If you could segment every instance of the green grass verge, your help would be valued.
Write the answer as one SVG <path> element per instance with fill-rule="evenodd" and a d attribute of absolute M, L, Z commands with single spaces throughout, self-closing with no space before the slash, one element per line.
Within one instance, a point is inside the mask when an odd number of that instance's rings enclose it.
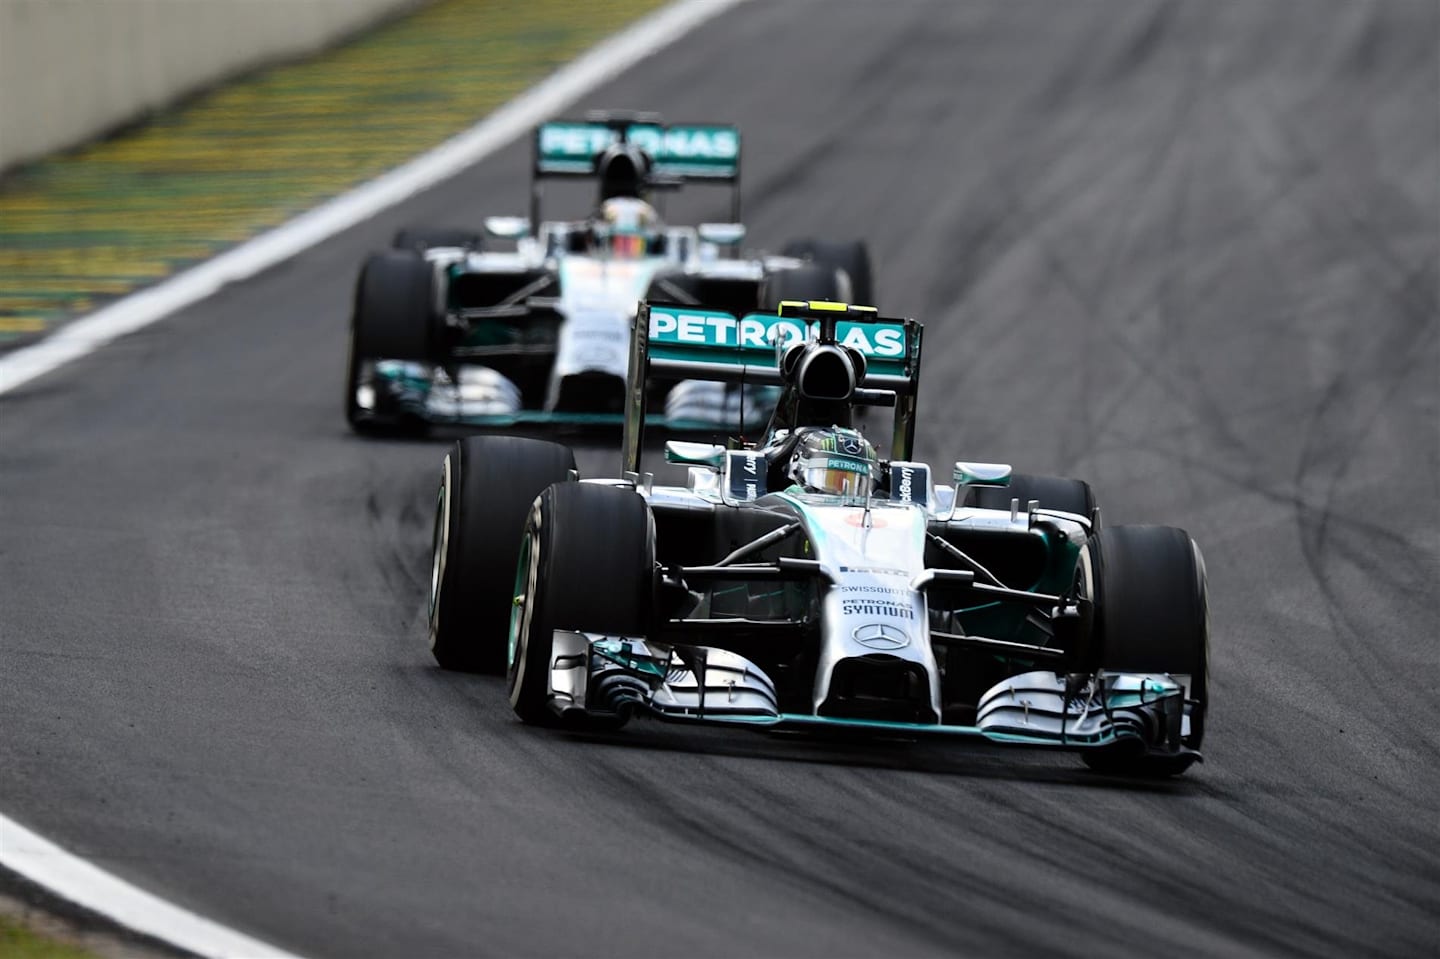
<path fill-rule="evenodd" d="M 80 948 L 45 938 L 29 930 L 23 925 L 8 917 L 0 916 L 0 955 L 9 959 L 95 959 L 95 954 Z"/>
<path fill-rule="evenodd" d="M 19 169 L 0 183 L 0 344 L 40 333 L 69 315 L 84 312 L 255 235 L 416 155 L 466 128 L 607 35 L 662 4 L 659 0 L 442 0 L 314 60 L 272 69 L 214 91 L 123 135 Z"/>

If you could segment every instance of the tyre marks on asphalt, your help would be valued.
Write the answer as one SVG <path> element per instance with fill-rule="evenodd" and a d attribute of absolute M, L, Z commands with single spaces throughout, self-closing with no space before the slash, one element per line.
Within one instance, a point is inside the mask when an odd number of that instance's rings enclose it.
<path fill-rule="evenodd" d="M 1208 554 L 1216 619 L 1216 712 L 1210 764 L 1197 770 L 1196 836 L 1225 836 L 1256 854 L 1236 864 L 1178 833 L 1176 854 L 1225 870 L 1237 883 L 1275 890 L 1271 906 L 1226 902 L 1225 925 L 1265 951 L 1417 952 L 1434 945 L 1434 930 L 1408 921 L 1436 886 L 1437 839 L 1425 828 L 1435 735 L 1434 650 L 1437 569 L 1435 280 L 1437 203 L 1436 56 L 1411 37 L 1435 36 L 1435 10 L 1397 3 L 1336 12 L 1340 30 L 1277 7 L 1243 38 L 1234 31 L 1237 7 L 1174 4 L 1184 15 L 1175 35 L 1196 52 L 1185 90 L 1177 51 L 1151 51 L 1175 80 L 1139 72 L 1129 82 L 1148 91 L 1143 101 L 1116 73 L 1106 94 L 1063 72 L 1055 98 L 1104 103 L 1049 168 L 1035 161 L 1045 139 L 1037 133 L 1008 155 L 1027 196 L 1009 205 L 978 195 L 968 206 L 990 230 L 962 222 L 959 236 L 1017 231 L 1000 271 L 988 262 L 945 321 L 988 359 L 970 366 L 952 350 L 926 359 L 932 412 L 940 382 L 956 423 L 922 425 L 922 459 L 980 445 L 994 452 L 974 453 L 1092 478 L 1109 521 L 1174 521 L 1191 528 Z M 1374 915 L 1382 932 L 1335 932 L 1318 914 Z M 1176 913 L 1219 907 L 1193 884 Z M 1051 390 L 1049 398 L 1017 397 L 1006 381 L 1022 368 L 1026 389 Z M 1055 200 L 1034 217 L 1014 212 L 1043 197 Z M 1061 177 L 1068 165 L 1092 173 L 1091 183 Z M 1395 824 L 1384 841 L 1370 828 L 1377 820 Z M 1288 916 L 1286 934 L 1273 934 L 1276 912 Z M 1057 143 L 1062 115 L 1044 116 Z"/>
<path fill-rule="evenodd" d="M 1410 31 L 1394 23 L 1384 24 L 1374 12 L 1335 57 L 1334 79 L 1348 73 L 1363 109 L 1288 108 L 1266 96 L 1231 105 L 1244 139 L 1270 177 L 1288 187 L 1276 195 L 1268 222 L 1289 227 L 1278 236 L 1261 235 L 1260 251 L 1273 264 L 1275 277 L 1306 276 L 1310 283 L 1284 289 L 1298 305 L 1289 324 L 1296 347 L 1291 356 L 1308 381 L 1291 482 L 1301 550 L 1333 629 L 1363 690 L 1339 689 L 1337 695 L 1399 715 L 1414 713 L 1413 691 L 1401 680 L 1426 659 L 1415 644 L 1414 623 L 1440 624 L 1433 587 L 1437 559 L 1432 483 L 1423 482 L 1436 458 L 1437 432 L 1420 409 L 1406 409 L 1421 394 L 1432 393 L 1440 359 L 1437 349 L 1436 259 L 1440 246 L 1433 194 L 1426 198 L 1424 186 L 1440 179 L 1433 145 L 1440 140 L 1440 125 L 1422 109 L 1434 94 L 1435 55 L 1429 55 L 1429 71 L 1415 70 L 1414 58 L 1403 54 Z M 1375 742 L 1378 751 L 1415 750 L 1433 761 L 1438 745 L 1424 734 L 1394 728 Z M 1381 142 L 1396 153 L 1422 151 L 1388 171 L 1370 157 Z M 1376 46 L 1399 44 L 1398 56 L 1375 59 Z M 1419 528 L 1402 519 L 1408 505 L 1421 511 Z M 1434 728 L 1434 708 L 1415 728 Z M 1426 135 L 1413 136 L 1416 121 L 1429 125 Z M 1400 760 L 1386 765 L 1393 774 L 1408 765 Z M 1410 104 L 1414 111 L 1397 111 L 1395 104 Z"/>

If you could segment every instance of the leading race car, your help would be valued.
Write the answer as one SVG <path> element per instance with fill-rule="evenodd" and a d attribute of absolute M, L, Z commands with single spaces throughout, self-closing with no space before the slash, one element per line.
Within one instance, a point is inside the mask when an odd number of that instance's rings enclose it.
<path fill-rule="evenodd" d="M 956 461 L 948 484 L 934 482 L 930 465 L 911 460 L 921 356 L 921 324 L 835 303 L 810 302 L 739 316 L 714 308 L 647 304 L 640 311 L 631 348 L 621 478 L 577 478 L 573 454 L 560 444 L 516 437 L 475 437 L 459 442 L 444 460 L 435 527 L 429 633 L 433 654 L 444 667 L 504 672 L 513 709 L 526 723 L 619 726 L 635 715 L 756 730 L 842 729 L 889 737 L 947 736 L 1074 750 L 1096 769 L 1138 775 L 1178 775 L 1199 759 L 1208 700 L 1208 590 L 1201 552 L 1186 532 L 1166 526 L 1102 526 L 1093 494 L 1084 481 L 1013 473 L 1007 465 Z M 684 486 L 659 486 L 642 467 L 648 378 L 666 373 L 777 385 L 782 393 L 762 443 L 735 448 L 669 441 L 664 459 L 689 469 Z M 855 427 L 858 410 L 893 408 L 888 460 Z"/>
<path fill-rule="evenodd" d="M 740 133 L 733 125 L 666 125 L 653 115 L 614 112 L 543 124 L 535 130 L 530 216 L 486 218 L 487 234 L 515 243 L 514 251 L 485 251 L 481 235 L 460 229 L 400 230 L 392 250 L 371 255 L 361 272 L 355 293 L 345 390 L 346 419 L 359 432 L 415 432 L 434 422 L 498 428 L 516 424 L 621 423 L 629 330 L 642 297 L 685 303 L 711 302 L 744 313 L 786 298 L 841 298 L 874 302 L 868 253 L 862 243 L 793 242 L 782 256 L 737 256 L 745 231 L 740 222 Z M 764 419 L 776 391 L 705 382 L 677 390 L 675 380 L 652 382 L 656 424 L 676 429 L 711 430 Z M 730 187 L 732 222 L 681 226 L 664 224 L 651 201 L 665 191 L 705 183 Z M 557 178 L 593 179 L 599 187 L 598 206 L 586 221 L 542 221 L 542 183 Z"/>

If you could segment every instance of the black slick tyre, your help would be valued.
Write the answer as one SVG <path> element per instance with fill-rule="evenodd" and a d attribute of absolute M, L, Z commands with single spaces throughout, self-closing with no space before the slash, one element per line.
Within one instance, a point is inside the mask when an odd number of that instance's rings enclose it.
<path fill-rule="evenodd" d="M 1092 534 L 1099 529 L 1099 510 L 1093 491 L 1087 482 L 1070 478 L 1017 473 L 1012 475 L 1009 485 L 1004 487 L 976 486 L 968 488 L 966 505 L 987 509 L 1010 510 L 1012 500 L 1019 500 L 1021 511 L 1025 510 L 1030 501 L 1038 501 L 1041 508 L 1073 513 L 1092 520 Z"/>
<path fill-rule="evenodd" d="M 515 599 L 512 590 L 526 520 L 535 497 L 552 484 L 567 482 L 576 466 L 572 451 L 554 442 L 514 436 L 475 436 L 458 441 L 447 454 L 443 464 L 433 536 L 429 639 L 434 659 L 446 669 L 502 674 L 506 668 L 509 614 Z"/>
<path fill-rule="evenodd" d="M 347 422 L 359 432 L 371 432 L 383 427 L 370 421 L 358 404 L 357 391 L 365 363 L 383 359 L 425 362 L 432 359 L 432 329 L 434 325 L 430 267 L 423 258 L 412 252 L 386 251 L 370 255 L 362 267 L 354 295 L 347 360 L 345 409 Z"/>
<path fill-rule="evenodd" d="M 670 270 L 658 273 L 653 277 L 645 298 L 653 302 L 691 304 L 700 304 L 703 299 L 700 290 L 700 280 L 697 276 L 688 275 L 682 270 Z"/>
<path fill-rule="evenodd" d="M 412 250 L 422 252 L 428 248 L 444 247 L 461 248 L 474 251 L 482 250 L 483 238 L 480 233 L 468 229 L 451 227 L 406 227 L 397 230 L 392 239 L 392 248 L 399 250 Z"/>
<path fill-rule="evenodd" d="M 532 505 L 515 575 L 516 604 L 510 617 L 509 703 L 522 722 L 555 726 L 560 717 L 549 705 L 549 676 L 555 630 L 580 630 L 615 635 L 642 636 L 648 633 L 654 604 L 654 524 L 647 502 L 631 489 L 593 484 L 552 485 Z"/>
<path fill-rule="evenodd" d="M 765 308 L 776 309 L 781 301 L 801 301 L 822 300 L 843 302 L 839 276 L 832 267 L 817 265 L 808 265 L 772 273 L 766 278 L 762 295 L 762 304 Z"/>
<path fill-rule="evenodd" d="M 827 241 L 811 239 L 801 239 L 788 242 L 782 250 L 783 255 L 807 259 L 818 265 L 840 270 L 845 273 L 848 287 L 843 293 L 846 302 L 861 305 L 876 305 L 870 256 L 866 244 L 862 241 Z"/>
<path fill-rule="evenodd" d="M 1108 672 L 1163 673 L 1185 678 L 1188 731 L 1182 738 L 1183 746 L 1197 751 L 1203 742 L 1208 701 L 1209 621 L 1206 573 L 1199 549 L 1185 530 L 1161 526 L 1117 526 L 1102 530 L 1088 541 L 1082 552 L 1081 565 L 1093 607 L 1091 652 L 1095 666 Z M 1191 756 L 1170 757 L 1109 750 L 1084 753 L 1085 762 L 1100 771 L 1140 775 L 1172 775 L 1189 767 Z"/>

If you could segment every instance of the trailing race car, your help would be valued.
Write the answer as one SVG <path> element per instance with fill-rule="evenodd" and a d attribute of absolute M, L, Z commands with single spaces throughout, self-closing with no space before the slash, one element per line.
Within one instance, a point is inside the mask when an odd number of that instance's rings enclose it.
<path fill-rule="evenodd" d="M 1096 769 L 1144 775 L 1178 775 L 1198 759 L 1208 703 L 1207 579 L 1200 550 L 1184 530 L 1160 526 L 1102 526 L 1094 496 L 1085 481 L 1012 473 L 1008 465 L 957 461 L 948 484 L 934 482 L 930 465 L 911 460 L 921 356 L 921 324 L 839 304 L 811 302 L 740 316 L 708 307 L 642 306 L 632 345 L 620 479 L 577 478 L 573 453 L 557 443 L 514 437 L 467 437 L 444 460 L 434 539 L 429 635 L 434 656 L 446 668 L 506 672 L 511 705 L 525 723 L 619 726 L 634 715 L 764 730 L 834 728 L 897 737 L 948 736 L 1075 750 Z M 669 371 L 721 380 L 771 383 L 783 392 L 762 443 L 738 448 L 669 441 L 664 459 L 689 469 L 685 486 L 658 486 L 641 463 L 649 377 Z M 887 460 L 855 426 L 858 409 L 894 408 Z"/>
<path fill-rule="evenodd" d="M 832 298 L 871 303 L 874 297 L 868 253 L 863 244 L 799 240 L 786 247 L 786 256 L 740 256 L 740 131 L 725 125 L 666 125 L 653 115 L 601 112 L 581 121 L 546 122 L 535 130 L 530 216 L 486 218 L 485 233 L 515 243 L 514 251 L 486 251 L 481 234 L 455 229 L 403 229 L 395 236 L 394 249 L 369 256 L 361 271 L 354 299 L 345 390 L 346 418 L 357 431 L 420 431 L 433 422 L 496 427 L 525 423 L 621 423 L 629 332 L 641 298 L 687 304 L 709 302 L 742 314 L 787 299 Z M 675 379 L 651 382 L 657 424 L 680 430 L 711 430 L 764 419 L 776 391 L 706 382 L 675 391 Z M 691 182 L 729 186 L 732 222 L 667 226 L 647 198 Z M 598 207 L 583 221 L 541 221 L 543 181 L 565 178 L 593 178 L 599 185 Z"/>

